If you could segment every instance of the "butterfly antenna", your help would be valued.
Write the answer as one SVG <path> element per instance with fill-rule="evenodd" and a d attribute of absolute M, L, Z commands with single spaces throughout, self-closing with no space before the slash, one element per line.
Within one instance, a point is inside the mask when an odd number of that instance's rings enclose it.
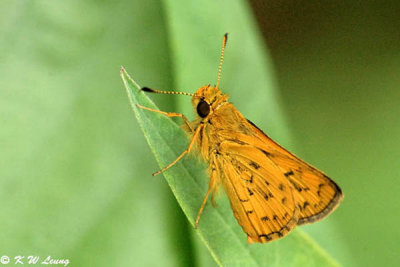
<path fill-rule="evenodd" d="M 142 87 L 141 90 L 147 92 L 155 93 L 166 94 L 185 95 L 189 96 L 193 96 L 193 94 L 184 92 L 167 91 L 162 91 L 153 89 L 146 87 Z"/>
<path fill-rule="evenodd" d="M 218 88 L 220 83 L 221 73 L 223 61 L 224 55 L 224 51 L 227 43 L 228 33 L 225 33 L 223 39 L 221 54 L 219 66 L 218 71 L 218 75 L 216 88 Z"/>

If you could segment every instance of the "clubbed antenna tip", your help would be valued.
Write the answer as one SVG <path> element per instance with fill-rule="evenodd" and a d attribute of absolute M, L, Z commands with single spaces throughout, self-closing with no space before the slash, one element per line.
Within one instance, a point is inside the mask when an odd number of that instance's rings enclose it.
<path fill-rule="evenodd" d="M 156 93 L 155 92 L 154 90 L 147 87 L 142 87 L 141 90 L 143 91 Z"/>

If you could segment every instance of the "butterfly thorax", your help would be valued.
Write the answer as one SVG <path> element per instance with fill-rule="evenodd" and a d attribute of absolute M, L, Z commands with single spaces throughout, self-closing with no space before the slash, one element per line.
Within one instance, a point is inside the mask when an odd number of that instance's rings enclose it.
<path fill-rule="evenodd" d="M 220 144 L 225 141 L 227 135 L 233 137 L 237 133 L 248 133 L 249 131 L 242 122 L 246 120 L 233 105 L 232 103 L 228 102 L 228 95 L 222 93 L 218 88 L 207 85 L 198 89 L 194 95 L 192 101 L 195 111 L 198 115 L 197 119 L 193 122 L 194 127 L 196 128 L 200 127 L 196 142 L 202 156 L 209 162 L 212 158 L 212 154 L 218 153 Z"/>

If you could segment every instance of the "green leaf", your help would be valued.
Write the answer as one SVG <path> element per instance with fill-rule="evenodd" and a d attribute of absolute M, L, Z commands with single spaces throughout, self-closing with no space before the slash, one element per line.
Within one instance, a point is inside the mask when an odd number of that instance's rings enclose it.
<path fill-rule="evenodd" d="M 262 266 L 266 265 L 273 266 L 335 266 L 336 264 L 330 257 L 304 234 L 297 230 L 284 239 L 267 244 L 257 244 L 249 245 L 245 235 L 234 218 L 226 198 L 222 197 L 218 199 L 218 207 L 214 209 L 211 205 L 207 204 L 200 220 L 199 227 L 196 231 L 218 264 L 225 266 Z M 133 110 L 141 128 L 160 166 L 164 167 L 175 159 L 188 146 L 188 139 L 183 130 L 169 118 L 158 113 L 137 108 L 137 104 L 150 108 L 157 109 L 154 103 L 140 90 L 140 86 L 131 79 L 124 69 L 121 69 L 121 76 L 124 82 Z M 191 224 L 194 225 L 194 221 L 201 203 L 207 190 L 207 183 L 208 179 L 205 173 L 205 165 L 193 156 L 186 156 L 172 167 L 163 173 L 177 200 Z"/>

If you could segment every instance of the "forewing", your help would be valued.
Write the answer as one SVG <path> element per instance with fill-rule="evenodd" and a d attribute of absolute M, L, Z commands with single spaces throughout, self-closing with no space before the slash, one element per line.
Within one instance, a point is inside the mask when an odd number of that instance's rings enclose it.
<path fill-rule="evenodd" d="M 249 242 L 253 241 L 263 243 L 275 240 L 284 236 L 290 232 L 296 225 L 298 221 L 299 211 L 295 204 L 295 199 L 293 193 L 293 189 L 289 182 L 278 168 L 259 150 L 253 146 L 230 141 L 224 141 L 219 146 L 218 153 L 213 156 L 214 161 L 222 183 L 228 195 L 234 214 L 244 231 L 248 236 Z"/>
<path fill-rule="evenodd" d="M 290 183 L 292 185 L 297 207 L 299 208 L 300 214 L 298 224 L 311 223 L 319 220 L 325 217 L 337 207 L 343 197 L 342 192 L 338 185 L 323 173 L 300 159 L 282 147 L 271 139 L 252 123 L 248 120 L 249 126 L 253 129 L 249 132 L 255 133 L 255 136 L 241 134 L 237 138 L 244 143 L 248 143 L 264 153 L 265 157 L 269 159 L 283 174 Z"/>

